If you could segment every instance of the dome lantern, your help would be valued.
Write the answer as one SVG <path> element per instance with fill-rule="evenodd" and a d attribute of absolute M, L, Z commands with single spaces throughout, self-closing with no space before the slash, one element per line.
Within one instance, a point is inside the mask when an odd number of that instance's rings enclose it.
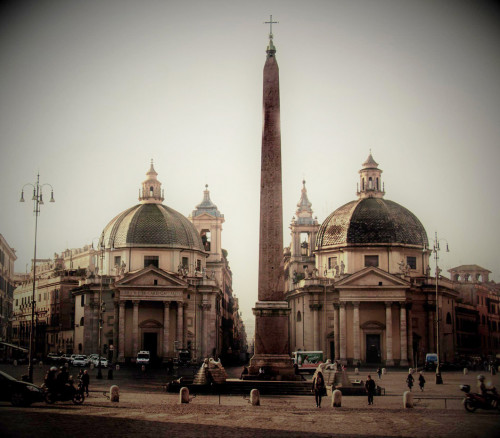
<path fill-rule="evenodd" d="M 382 170 L 378 168 L 378 163 L 373 158 L 371 151 L 371 149 L 367 160 L 362 164 L 362 168 L 359 172 L 360 176 L 360 182 L 358 186 L 357 194 L 360 199 L 369 198 L 383 198 L 385 193 L 381 178 Z"/>
<path fill-rule="evenodd" d="M 164 199 L 164 194 L 161 188 L 161 183 L 157 179 L 157 173 L 154 168 L 153 164 L 153 160 L 151 158 L 151 165 L 149 170 L 146 174 L 147 178 L 142 184 L 142 188 L 139 195 L 139 200 L 141 204 L 161 204 Z"/>

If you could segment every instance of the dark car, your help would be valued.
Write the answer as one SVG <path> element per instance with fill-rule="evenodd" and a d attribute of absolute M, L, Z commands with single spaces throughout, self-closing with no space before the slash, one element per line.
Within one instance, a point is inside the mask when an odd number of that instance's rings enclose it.
<path fill-rule="evenodd" d="M 35 402 L 40 402 L 44 400 L 44 394 L 41 388 L 33 384 L 17 380 L 8 374 L 0 371 L 0 401 L 10 401 L 15 406 L 28 406 Z"/>

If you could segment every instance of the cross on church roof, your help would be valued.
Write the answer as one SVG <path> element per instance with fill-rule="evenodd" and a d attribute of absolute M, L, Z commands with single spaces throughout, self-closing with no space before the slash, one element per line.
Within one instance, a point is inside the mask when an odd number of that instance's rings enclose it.
<path fill-rule="evenodd" d="M 270 21 L 267 21 L 263 23 L 266 24 L 270 24 L 270 29 L 269 38 L 271 39 L 273 38 L 272 27 L 272 23 L 277 24 L 280 22 L 274 21 L 273 22 L 272 15 L 270 15 Z"/>

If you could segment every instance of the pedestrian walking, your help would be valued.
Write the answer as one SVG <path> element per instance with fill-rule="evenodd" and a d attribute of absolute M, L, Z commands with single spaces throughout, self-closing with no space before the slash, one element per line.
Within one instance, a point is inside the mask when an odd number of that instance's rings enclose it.
<path fill-rule="evenodd" d="M 323 395 L 326 395 L 326 388 L 324 378 L 322 372 L 318 371 L 313 379 L 313 383 L 312 392 L 314 392 L 315 396 L 316 405 L 319 409 L 321 406 L 321 400 Z"/>
<path fill-rule="evenodd" d="M 378 374 L 378 378 L 381 379 L 382 374 L 382 370 L 379 366 L 376 372 Z"/>
<path fill-rule="evenodd" d="M 89 391 L 90 375 L 89 375 L 87 370 L 86 369 L 83 373 L 82 378 L 81 377 L 82 383 L 83 391 L 85 391 L 87 398 L 89 395 Z"/>
<path fill-rule="evenodd" d="M 373 397 L 375 393 L 376 387 L 374 380 L 372 379 L 370 375 L 367 375 L 367 380 L 365 384 L 365 388 L 368 395 L 368 405 L 373 405 Z"/>
<path fill-rule="evenodd" d="M 414 383 L 414 379 L 411 373 L 409 373 L 406 380 L 407 385 L 410 391 L 412 390 L 412 387 Z"/>
<path fill-rule="evenodd" d="M 424 375 L 423 377 L 423 372 L 420 372 L 419 377 L 419 386 L 422 392 L 424 390 L 425 380 Z"/>

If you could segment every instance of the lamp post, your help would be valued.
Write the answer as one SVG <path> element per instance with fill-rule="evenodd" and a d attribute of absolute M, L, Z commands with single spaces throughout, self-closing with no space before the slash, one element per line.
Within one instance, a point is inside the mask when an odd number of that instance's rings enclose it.
<path fill-rule="evenodd" d="M 436 277 L 435 286 L 435 307 L 436 307 L 435 311 L 436 317 L 435 316 L 436 330 L 436 348 L 437 360 L 436 373 L 435 380 L 436 384 L 443 384 L 443 382 L 439 367 L 440 363 L 439 326 L 439 314 L 438 291 L 438 285 L 439 277 L 441 270 L 438 266 L 438 263 L 440 247 L 439 242 L 442 240 L 446 241 L 446 251 L 449 252 L 448 242 L 444 239 L 438 239 L 437 231 L 435 233 L 435 237 L 432 252 L 434 253 L 435 265 L 435 273 Z"/>
<path fill-rule="evenodd" d="M 21 195 L 20 202 L 25 202 L 24 197 L 24 189 L 27 185 L 33 187 L 33 192 L 32 201 L 34 202 L 35 224 L 34 249 L 33 264 L 33 284 L 31 308 L 31 322 L 30 333 L 29 348 L 28 381 L 33 383 L 33 363 L 34 354 L 35 316 L 36 302 L 35 298 L 36 284 L 36 262 L 37 240 L 37 229 L 38 217 L 40 213 L 40 206 L 44 204 L 42 191 L 44 186 L 49 186 L 51 189 L 51 197 L 49 202 L 55 202 L 53 194 L 53 187 L 49 184 L 40 184 L 39 172 L 35 184 L 28 183 L 23 186 Z"/>
<path fill-rule="evenodd" d="M 98 352 L 99 356 L 98 363 L 98 372 L 96 378 L 98 379 L 102 379 L 102 368 L 101 364 L 102 350 L 102 330 L 103 320 L 102 315 L 104 311 L 103 309 L 104 305 L 102 298 L 103 290 L 103 263 L 105 246 L 104 243 L 104 235 L 101 237 L 100 248 L 101 253 L 100 256 L 101 261 L 100 266 L 100 281 L 98 306 Z"/>

